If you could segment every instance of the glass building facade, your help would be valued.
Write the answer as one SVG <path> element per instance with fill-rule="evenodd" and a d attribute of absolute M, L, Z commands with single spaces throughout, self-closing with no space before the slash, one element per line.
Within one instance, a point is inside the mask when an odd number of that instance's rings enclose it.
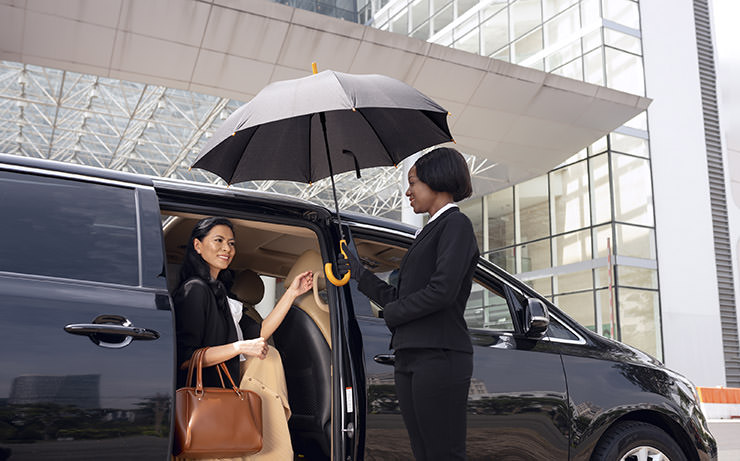
<path fill-rule="evenodd" d="M 655 238 L 648 123 L 645 112 L 574 156 L 545 175 L 464 203 L 462 208 L 475 224 L 482 255 L 522 279 L 585 326 L 602 335 L 618 339 L 662 359 L 662 348 L 658 270 Z M 560 75 L 644 96 L 645 91 L 638 1 L 626 0 L 374 0 L 358 7 L 360 20 L 374 27 Z"/>

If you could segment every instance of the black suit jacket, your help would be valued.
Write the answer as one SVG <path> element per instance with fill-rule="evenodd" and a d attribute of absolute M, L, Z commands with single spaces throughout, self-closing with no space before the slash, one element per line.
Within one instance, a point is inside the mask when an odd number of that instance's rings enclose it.
<path fill-rule="evenodd" d="M 471 288 L 473 275 L 479 254 L 472 223 L 458 208 L 453 207 L 425 226 L 409 249 L 401 263 L 397 288 L 384 282 L 368 270 L 364 272 L 359 281 L 359 289 L 383 308 L 385 322 L 393 334 L 391 347 L 396 350 L 411 348 L 440 348 L 472 353 L 472 346 L 464 317 L 464 312 Z"/>

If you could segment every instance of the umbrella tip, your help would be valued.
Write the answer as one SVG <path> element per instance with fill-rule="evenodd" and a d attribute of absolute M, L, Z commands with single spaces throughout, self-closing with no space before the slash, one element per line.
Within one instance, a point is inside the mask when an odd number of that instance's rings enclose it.
<path fill-rule="evenodd" d="M 455 145 L 456 143 L 457 142 L 453 139 L 451 139 L 451 143 L 452 141 Z"/>
<path fill-rule="evenodd" d="M 451 112 L 448 112 L 447 114 L 448 116 L 452 116 Z"/>
<path fill-rule="evenodd" d="M 317 64 L 316 62 L 312 62 L 311 67 L 312 65 L 312 70 L 313 74 L 317 74 L 318 73 Z"/>
<path fill-rule="evenodd" d="M 234 131 L 231 136 L 235 136 L 236 133 Z"/>

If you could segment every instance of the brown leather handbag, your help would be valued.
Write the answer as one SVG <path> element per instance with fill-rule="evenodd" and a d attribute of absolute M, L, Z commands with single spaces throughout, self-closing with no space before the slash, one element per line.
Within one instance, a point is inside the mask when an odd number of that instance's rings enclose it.
<path fill-rule="evenodd" d="M 175 456 L 189 458 L 213 458 L 245 456 L 257 453 L 262 449 L 262 400 L 256 393 L 237 388 L 224 363 L 216 364 L 222 387 L 203 387 L 202 376 L 203 359 L 208 348 L 202 348 L 195 351 L 191 357 L 186 385 L 191 386 L 194 368 L 196 372 L 196 387 L 182 387 L 176 391 L 175 428 L 175 440 L 173 450 Z M 232 388 L 226 388 L 223 379 L 222 372 L 226 374 Z"/>

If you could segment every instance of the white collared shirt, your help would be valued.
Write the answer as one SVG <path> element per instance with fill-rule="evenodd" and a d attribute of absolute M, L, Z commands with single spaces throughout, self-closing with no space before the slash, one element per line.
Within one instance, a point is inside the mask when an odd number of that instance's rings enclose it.
<path fill-rule="evenodd" d="M 432 222 L 438 217 L 442 215 L 444 212 L 453 207 L 458 208 L 459 208 L 457 204 L 450 202 L 438 210 L 434 215 L 430 217 L 429 221 L 427 222 L 425 226 L 430 224 Z M 424 227 L 417 229 L 415 233 L 415 238 L 422 231 Z"/>

